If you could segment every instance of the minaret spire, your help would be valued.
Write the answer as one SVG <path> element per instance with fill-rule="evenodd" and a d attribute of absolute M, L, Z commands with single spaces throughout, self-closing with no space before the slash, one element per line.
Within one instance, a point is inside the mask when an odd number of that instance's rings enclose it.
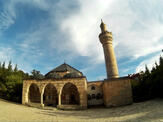
<path fill-rule="evenodd" d="M 102 18 L 101 20 L 101 24 L 103 22 Z"/>
<path fill-rule="evenodd" d="M 102 20 L 101 18 L 101 25 L 100 23 L 101 32 L 99 36 L 100 42 L 102 43 L 104 52 L 105 60 L 107 75 L 108 80 L 110 78 L 117 78 L 119 77 L 117 64 L 116 59 L 114 52 L 114 49 L 112 43 L 113 39 L 112 37 L 112 33 L 107 31 L 107 27 Z"/>
<path fill-rule="evenodd" d="M 107 30 L 107 28 L 106 23 L 105 25 L 102 19 L 101 20 L 101 25 L 100 23 L 101 32 L 106 32 Z"/>

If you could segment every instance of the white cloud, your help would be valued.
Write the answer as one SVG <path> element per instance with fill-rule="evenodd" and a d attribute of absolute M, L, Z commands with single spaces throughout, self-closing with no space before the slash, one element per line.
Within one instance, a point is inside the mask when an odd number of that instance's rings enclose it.
<path fill-rule="evenodd" d="M 98 37 L 100 30 L 99 26 L 100 24 L 100 19 L 104 16 L 112 2 L 111 0 L 109 1 L 101 2 L 101 0 L 95 0 L 97 1 L 91 0 L 89 1 L 83 0 L 78 2 L 80 2 L 80 7 L 78 11 L 77 12 L 70 15 L 65 19 L 61 21 L 61 28 L 64 32 L 69 34 L 69 37 L 71 42 L 67 42 L 70 44 L 70 47 L 74 46 L 73 47 L 73 51 L 75 51 L 79 54 L 77 55 L 85 56 L 89 56 L 96 59 L 94 61 L 103 59 L 102 47 L 98 39 Z M 70 49 L 71 50 L 72 48 L 71 47 Z M 101 55 L 102 53 L 102 57 Z"/>
<path fill-rule="evenodd" d="M 22 55 L 20 55 L 20 52 L 17 56 L 16 54 L 16 50 L 11 47 L 7 46 L 8 45 L 3 45 L 3 47 L 0 47 L 0 63 L 2 64 L 4 61 L 6 65 L 5 64 L 6 68 L 10 60 L 11 62 L 12 60 L 13 69 L 15 65 L 18 64 L 18 68 L 22 70 L 22 68 L 25 72 L 30 71 L 32 70 L 30 69 L 33 69 L 27 60 L 27 57 L 26 57 Z"/>
<path fill-rule="evenodd" d="M 113 11 L 111 12 L 105 17 L 109 19 L 108 20 L 111 26 L 115 39 L 116 42 L 118 43 L 116 47 L 116 53 L 119 58 L 126 56 L 137 58 L 143 56 L 145 56 L 151 53 L 159 51 L 163 47 L 163 43 L 158 42 L 158 40 L 162 37 L 163 27 L 163 23 L 157 18 L 163 16 L 158 12 L 161 9 L 156 7 L 158 6 L 162 6 L 160 1 L 147 1 L 142 2 L 134 0 L 126 0 L 126 2 L 122 1 L 117 1 L 117 4 L 116 1 L 110 9 Z M 157 4 L 152 4 L 155 3 Z"/>
<path fill-rule="evenodd" d="M 153 1 L 147 1 L 143 2 L 127 0 L 125 1 L 118 0 L 110 1 L 103 1 L 99 0 L 91 1 L 82 0 L 80 3 L 80 9 L 75 13 L 69 15 L 66 19 L 62 20 L 61 26 L 63 31 L 69 34 L 69 39 L 70 37 L 71 42 L 69 42 L 73 48 L 69 48 L 70 50 L 78 52 L 79 55 L 85 56 L 89 56 L 96 62 L 103 62 L 103 52 L 102 47 L 98 39 L 98 35 L 100 32 L 99 23 L 100 25 L 100 19 L 104 17 L 104 21 L 108 26 L 108 30 L 113 32 L 114 41 L 116 53 L 117 58 L 128 57 L 139 58 L 139 57 L 148 55 L 149 54 L 158 51 L 163 47 L 163 43 L 160 43 L 158 40 L 162 38 L 163 27 L 163 23 L 159 21 L 159 17 L 162 17 L 161 13 L 157 12 L 162 8 L 157 8 L 158 5 L 161 6 L 162 1 L 157 2 Z"/>
<path fill-rule="evenodd" d="M 156 8 L 157 5 L 161 3 L 161 1 L 158 2 L 152 1 L 139 2 L 134 0 L 125 0 L 125 2 L 120 0 L 108 0 L 110 1 L 92 0 L 89 1 L 85 0 L 78 0 L 79 4 L 79 8 L 75 11 L 67 13 L 70 8 L 67 2 L 61 1 L 55 5 L 51 5 L 43 0 L 29 0 L 31 1 L 25 0 L 26 1 L 15 0 L 15 2 L 11 2 L 11 7 L 14 4 L 19 3 L 30 4 L 45 10 L 49 10 L 51 14 L 51 18 L 47 18 L 52 21 L 54 21 L 51 26 L 43 32 L 47 34 L 47 39 L 53 44 L 54 48 L 58 48 L 60 50 L 70 51 L 74 55 L 86 56 L 90 57 L 92 63 L 100 63 L 104 61 L 104 58 L 102 46 L 99 41 L 98 36 L 100 32 L 100 19 L 103 18 L 105 23 L 108 25 L 108 30 L 113 32 L 114 41 L 114 45 L 117 57 L 120 58 L 125 56 L 128 57 L 138 58 L 160 50 L 163 46 L 163 43 L 157 42 L 162 36 L 163 28 L 163 24 L 158 20 L 161 16 L 160 8 Z M 63 37 L 59 37 L 60 42 L 53 39 L 57 36 L 53 33 L 55 33 L 55 28 L 57 22 L 60 28 L 61 33 L 65 34 L 67 39 L 60 39 Z M 35 39 L 41 39 L 44 35 L 41 29 L 38 29 L 35 33 L 42 33 L 36 35 L 32 38 L 27 39 L 28 41 L 31 40 L 30 42 Z M 65 46 L 61 49 L 56 45 L 56 41 L 60 46 L 60 44 Z M 26 41 L 21 46 L 27 46 L 26 43 L 30 43 Z M 63 12 L 67 16 L 63 18 Z M 57 6 L 58 11 L 55 11 Z M 61 9 L 63 9 L 61 13 Z"/>
<path fill-rule="evenodd" d="M 5 62 L 11 60 L 12 60 L 12 56 L 14 52 L 14 50 L 12 48 L 8 47 L 0 47 L 0 61 L 1 63 L 5 61 Z"/>
<path fill-rule="evenodd" d="M 101 75 L 103 76 L 98 76 L 97 78 L 97 82 L 98 80 L 102 80 L 106 79 L 106 76 L 105 75 Z"/>
<path fill-rule="evenodd" d="M 12 10 L 9 12 L 13 12 L 14 15 L 15 13 L 14 14 L 15 10 L 14 12 L 16 5 L 16 4 L 20 4 L 20 3 L 25 5 L 26 4 L 31 5 L 35 7 L 39 8 L 43 10 L 48 10 L 50 6 L 49 1 L 50 0 L 10 0 L 12 1 L 8 2 L 7 1 L 6 8 L 8 8 L 8 10 Z"/>
<path fill-rule="evenodd" d="M 69 56 L 72 60 L 74 56 L 89 56 L 88 61 L 93 65 L 99 63 L 104 63 L 104 56 L 102 46 L 99 41 L 98 36 L 100 32 L 100 19 L 102 18 L 104 22 L 108 25 L 108 30 L 113 32 L 114 44 L 116 55 L 118 58 L 127 57 L 133 58 L 134 60 L 142 56 L 145 56 L 154 52 L 161 50 L 163 46 L 163 42 L 159 41 L 162 37 L 163 38 L 162 34 L 163 30 L 163 17 L 162 13 L 163 3 L 161 0 L 146 0 L 142 1 L 132 0 L 88 0 L 77 0 L 79 6 L 76 6 L 79 8 L 73 8 L 68 4 L 74 4 L 74 1 L 69 1 L 67 2 L 63 0 L 60 1 L 55 4 L 51 4 L 45 0 L 11 0 L 10 4 L 6 4 L 7 11 L 10 15 L 8 18 L 9 21 L 4 24 L 7 27 L 14 23 L 14 19 L 12 19 L 16 17 L 15 9 L 15 5 L 19 3 L 28 4 L 41 9 L 49 12 L 49 17 L 44 23 L 46 24 L 41 24 L 39 28 L 33 30 L 26 33 L 22 36 L 22 41 L 19 45 L 25 53 L 22 57 L 22 62 L 25 61 L 24 57 L 29 57 L 28 51 L 31 51 L 32 47 L 40 43 L 44 40 L 49 44 L 45 45 L 50 48 L 52 47 L 60 51 L 68 51 L 69 54 L 65 55 L 66 61 Z"/>
<path fill-rule="evenodd" d="M 13 24 L 15 23 L 16 15 L 16 5 L 20 3 L 25 4 L 29 4 L 44 10 L 48 10 L 50 6 L 46 0 L 22 0 L 24 1 L 20 0 L 12 0 L 8 2 L 4 1 L 4 11 L 0 11 L 0 35 L 2 32 L 3 31 L 7 29 Z"/>
<path fill-rule="evenodd" d="M 10 26 L 10 25 L 14 24 L 14 16 L 13 16 L 7 11 L 3 11 L 1 12 L 0 13 L 0 33 L 5 30 L 9 28 Z"/>

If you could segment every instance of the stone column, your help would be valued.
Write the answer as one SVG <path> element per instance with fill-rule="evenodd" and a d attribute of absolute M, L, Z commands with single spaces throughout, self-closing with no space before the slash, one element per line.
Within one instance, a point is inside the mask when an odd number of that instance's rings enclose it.
<path fill-rule="evenodd" d="M 87 107 L 87 96 L 86 92 L 82 90 L 83 91 L 79 91 L 80 105 L 81 109 L 86 109 Z"/>
<path fill-rule="evenodd" d="M 104 52 L 105 60 L 107 75 L 107 79 L 112 78 L 117 78 L 119 77 L 117 64 L 116 59 L 114 52 L 114 50 L 112 44 L 113 39 L 112 37 L 112 33 L 107 31 L 106 26 L 102 21 L 100 26 L 101 28 L 101 32 L 99 36 L 100 42 L 102 43 Z"/>
<path fill-rule="evenodd" d="M 24 105 L 28 103 L 29 99 L 28 101 L 28 95 L 29 89 L 28 85 L 26 81 L 23 81 L 23 85 L 22 94 L 22 104 L 24 104 Z"/>
<path fill-rule="evenodd" d="M 41 94 L 41 106 L 44 107 L 43 100 L 43 94 Z"/>
<path fill-rule="evenodd" d="M 40 99 L 41 103 L 41 107 L 44 107 L 43 98 L 44 90 L 44 86 L 42 84 L 39 89 L 40 89 L 40 93 L 41 97 L 40 95 L 41 101 Z"/>
<path fill-rule="evenodd" d="M 60 87 L 57 89 L 58 93 L 58 103 L 57 108 L 60 109 L 61 107 L 61 95 L 62 91 L 60 90 L 63 88 Z"/>
<path fill-rule="evenodd" d="M 58 105 L 61 105 L 61 94 L 59 94 L 58 101 Z"/>
<path fill-rule="evenodd" d="M 22 104 L 25 104 L 26 100 L 26 93 L 27 91 L 25 87 L 25 83 L 23 81 L 23 85 L 22 96 Z"/>

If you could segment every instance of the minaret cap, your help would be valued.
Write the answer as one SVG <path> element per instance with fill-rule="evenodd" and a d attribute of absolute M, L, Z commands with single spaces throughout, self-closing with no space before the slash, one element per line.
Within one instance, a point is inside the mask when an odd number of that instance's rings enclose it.
<path fill-rule="evenodd" d="M 106 32 L 107 30 L 106 24 L 104 24 L 104 23 L 101 18 L 101 25 L 100 23 L 101 32 Z"/>

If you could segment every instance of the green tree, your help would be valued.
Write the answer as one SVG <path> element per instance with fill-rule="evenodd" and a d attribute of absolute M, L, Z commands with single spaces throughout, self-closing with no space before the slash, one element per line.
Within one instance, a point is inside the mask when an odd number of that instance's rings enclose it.
<path fill-rule="evenodd" d="M 32 70 L 31 74 L 33 75 L 29 76 L 33 79 L 43 79 L 44 77 L 40 72 L 40 71 L 33 69 L 35 70 Z"/>
<path fill-rule="evenodd" d="M 5 62 L 3 62 L 2 66 L 0 68 L 0 98 L 17 102 L 21 102 L 22 92 L 23 79 L 28 79 L 29 77 L 28 73 L 24 73 L 23 71 L 17 69 L 17 64 L 15 67 L 14 72 L 12 69 L 12 65 L 11 61 L 10 61 L 7 68 L 5 68 Z"/>
<path fill-rule="evenodd" d="M 17 65 L 16 63 L 14 70 L 14 72 L 17 72 L 18 70 Z"/>
<path fill-rule="evenodd" d="M 8 68 L 9 72 L 12 72 L 12 63 L 13 62 L 9 61 Z"/>
<path fill-rule="evenodd" d="M 5 62 L 3 62 L 2 67 L 4 70 L 5 68 Z"/>
<path fill-rule="evenodd" d="M 150 72 L 147 66 L 145 66 L 145 72 L 141 73 L 141 74 L 138 79 L 140 80 L 137 81 L 134 80 L 130 83 L 132 83 L 133 97 L 135 102 L 138 102 L 151 99 L 156 98 L 163 98 L 163 93 L 162 95 L 163 91 L 163 57 L 160 56 L 159 64 L 158 65 L 155 61 L 155 66 L 153 67 L 151 71 Z"/>

